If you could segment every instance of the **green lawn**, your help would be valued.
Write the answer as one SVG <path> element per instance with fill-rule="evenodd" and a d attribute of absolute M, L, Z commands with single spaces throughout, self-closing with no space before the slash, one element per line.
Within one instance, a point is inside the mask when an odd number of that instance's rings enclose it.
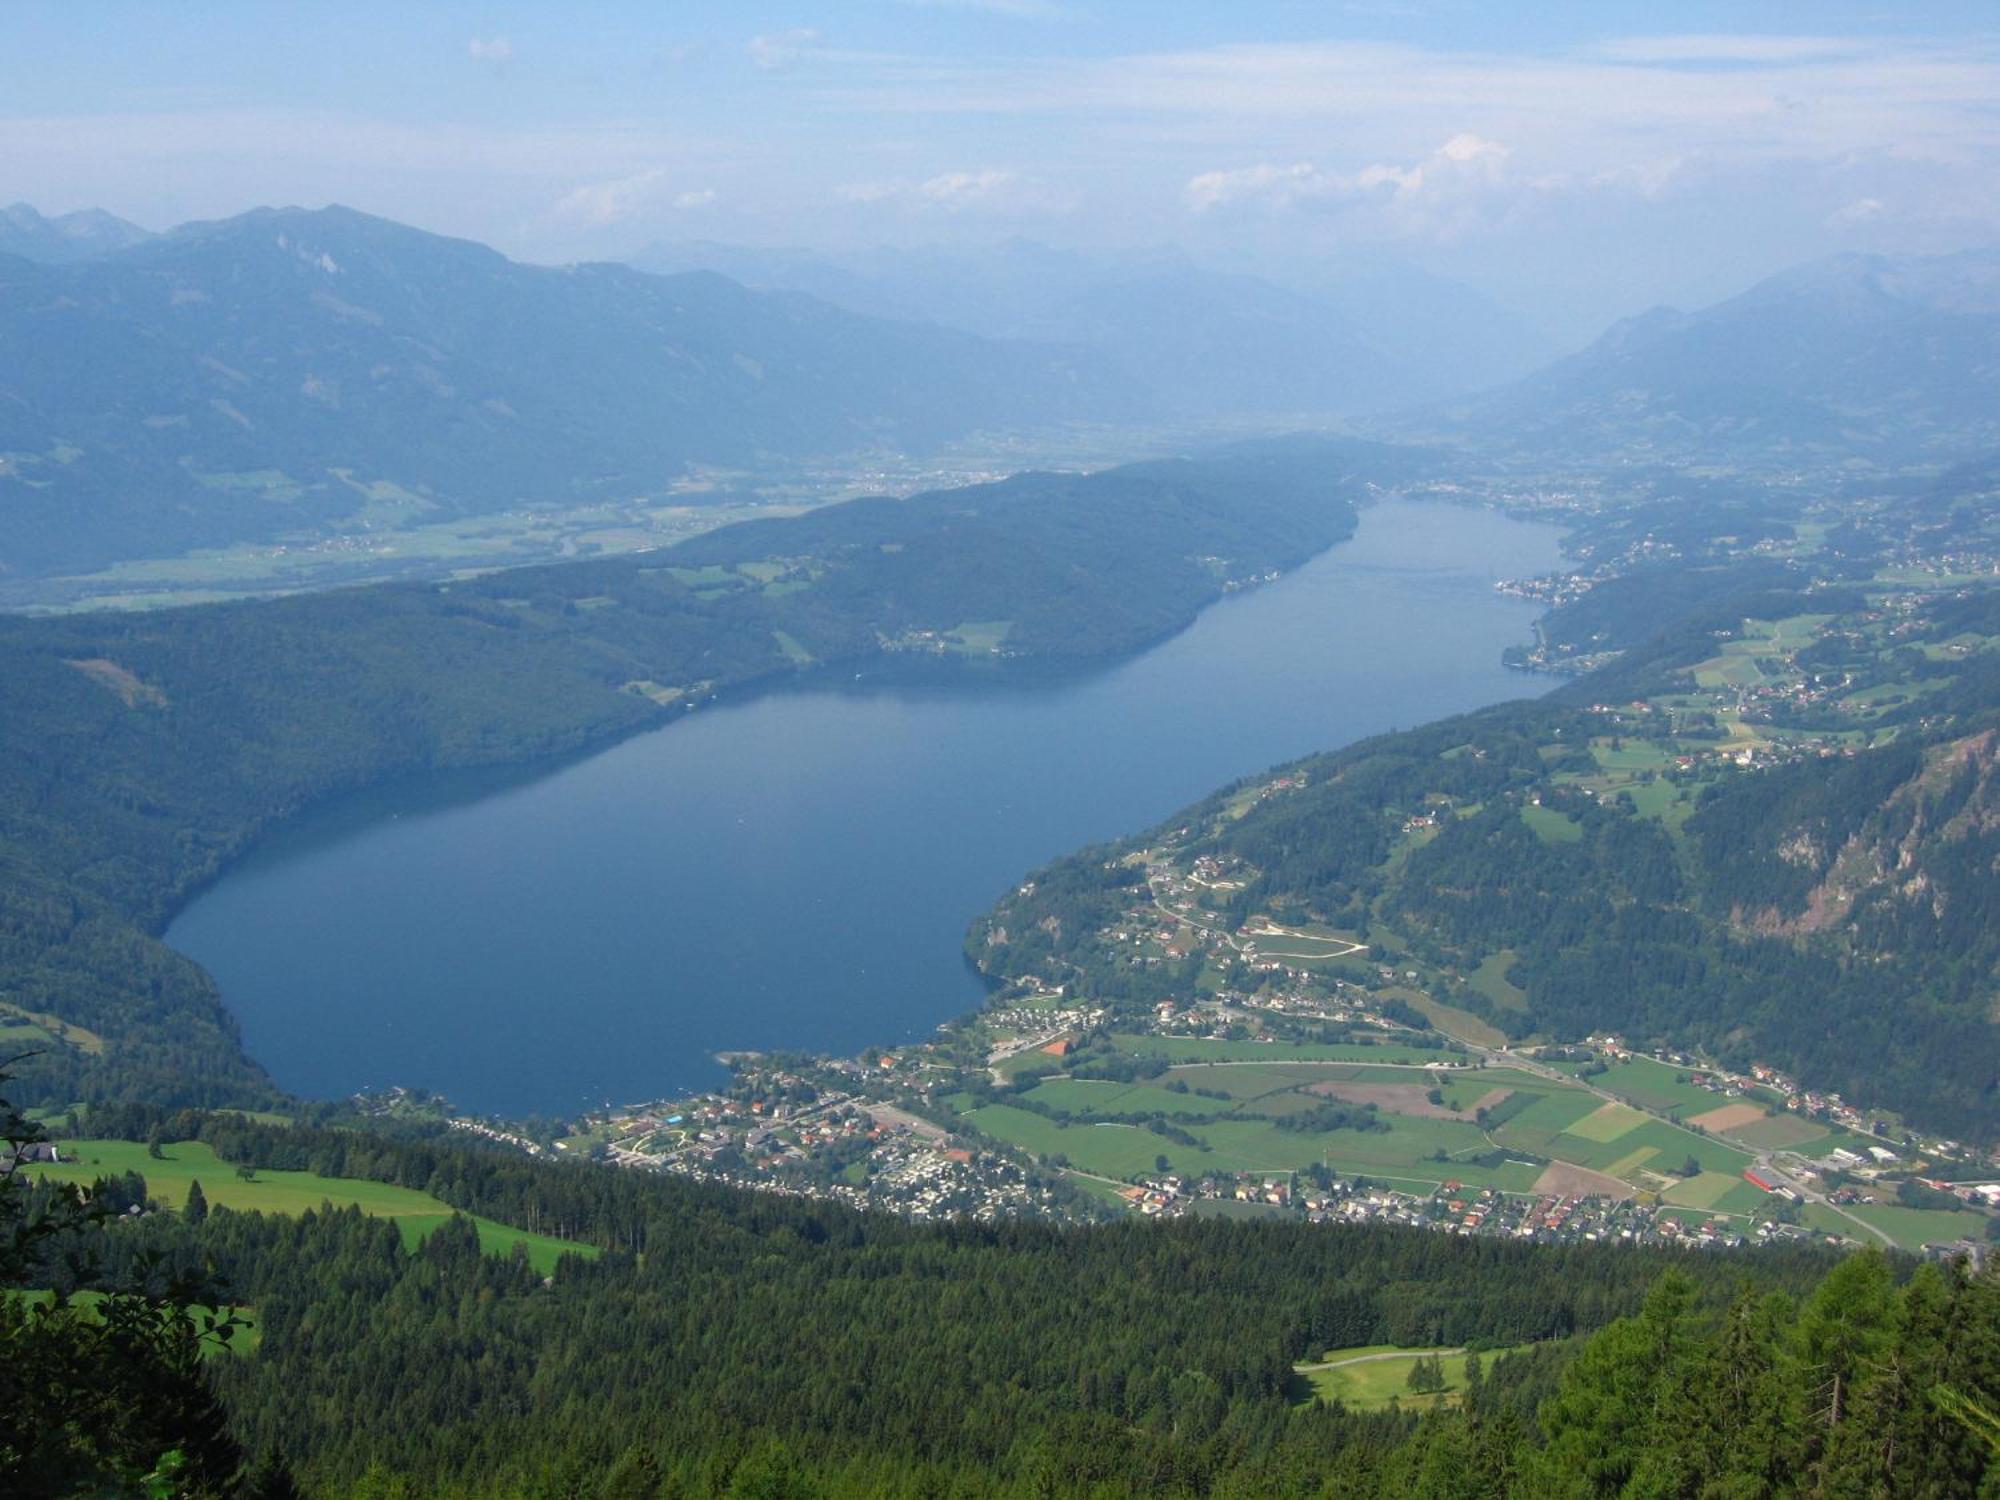
<path fill-rule="evenodd" d="M 396 1219 L 407 1244 L 414 1244 L 451 1217 L 453 1210 L 441 1200 L 420 1191 L 361 1179 L 331 1178 L 308 1172 L 259 1170 L 246 1182 L 204 1142 L 183 1142 L 162 1146 L 162 1158 L 151 1158 L 144 1143 L 88 1139 L 61 1143 L 79 1161 L 32 1165 L 24 1169 L 36 1175 L 81 1182 L 131 1171 L 144 1176 L 149 1195 L 174 1210 L 184 1205 L 190 1185 L 199 1179 L 209 1207 L 295 1215 L 330 1204 L 336 1207 L 357 1206 L 368 1214 Z M 526 1245 L 531 1264 L 547 1272 L 565 1252 L 595 1257 L 594 1248 L 519 1230 L 471 1215 L 483 1247 L 493 1253 L 510 1254 L 516 1244 Z"/>

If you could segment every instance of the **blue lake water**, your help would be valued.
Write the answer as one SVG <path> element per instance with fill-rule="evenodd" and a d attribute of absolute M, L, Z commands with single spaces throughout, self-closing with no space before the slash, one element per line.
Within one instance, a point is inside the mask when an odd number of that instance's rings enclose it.
<path fill-rule="evenodd" d="M 297 821 L 245 859 L 178 916 L 166 939 L 214 972 L 255 1056 L 285 1088 L 320 1098 L 399 1083 L 440 1090 L 465 1107 L 520 1116 L 649 1098 L 718 1081 L 717 1050 L 792 1047 L 842 1052 L 909 1039 L 978 1004 L 983 990 L 960 956 L 966 925 L 1035 865 L 1089 842 L 1138 831 L 1232 779 L 1297 756 L 1545 687 L 1500 665 L 1501 649 L 1528 636 L 1535 607 L 1495 593 L 1495 579 L 1546 571 L 1558 562 L 1558 531 L 1480 511 L 1395 501 L 1365 511 L 1358 536 L 1278 582 L 1222 600 L 1182 634 L 1117 665 L 1063 676 L 992 668 L 887 670 L 706 706 L 676 723 L 535 778 L 458 777 L 373 791 Z"/>

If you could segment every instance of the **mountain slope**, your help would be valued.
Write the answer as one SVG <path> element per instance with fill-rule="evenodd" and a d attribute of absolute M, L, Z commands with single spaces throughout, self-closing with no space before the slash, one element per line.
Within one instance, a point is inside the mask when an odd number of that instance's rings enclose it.
<path fill-rule="evenodd" d="M 1564 455 L 1792 460 L 1853 454 L 1889 461 L 1964 457 L 2000 442 L 2000 251 L 1975 251 L 1930 259 L 1843 255 L 1778 274 L 1735 298 L 1691 314 L 1661 308 L 1618 324 L 1587 349 L 1513 385 L 1464 403 L 1449 414 L 1461 429 L 1495 443 Z"/>
<path fill-rule="evenodd" d="M 492 250 L 339 209 L 261 210 L 65 268 L 0 259 L 0 504 L 8 516 L 0 568 L 42 570 L 316 531 L 369 512 L 463 514 L 661 493 L 693 465 L 731 465 L 887 447 L 921 449 L 981 428 L 1010 429 L 1126 412 L 1130 391 L 1070 355 L 847 313 L 799 295 L 755 293 L 713 274 L 661 278 L 606 264 L 550 269 L 513 264 Z"/>
<path fill-rule="evenodd" d="M 1207 920 L 1233 933 L 1318 923 L 1373 950 L 1353 979 L 1370 984 L 1376 963 L 1513 1036 L 1568 1042 L 1608 1030 L 1641 1045 L 1698 1048 L 1744 1069 L 1759 1062 L 1955 1137 L 1989 1142 L 2000 1136 L 2000 1011 L 1994 1002 L 2000 911 L 2000 591 L 1937 598 L 1907 612 L 1874 611 L 1863 595 L 1822 591 L 1739 595 L 1540 701 L 1503 705 L 1308 759 L 1223 791 L 1133 839 L 1084 851 L 1037 873 L 974 929 L 968 952 L 995 979 L 1034 978 L 1128 1013 L 1187 996 L 1190 975 L 1136 954 L 1120 935 L 1147 922 L 1149 864 L 1218 882 Z M 1709 722 L 1733 691 L 1699 685 L 1732 644 L 1763 643 L 1733 659 L 1769 663 L 1775 682 L 1753 724 L 1767 739 L 1748 757 Z M 1748 622 L 1786 618 L 1821 630 L 1788 667 Z M 1859 726 L 1901 736 L 1866 750 L 1838 737 Z M 1479 973 L 1503 972 L 1513 997 L 1505 1004 L 1473 983 Z M 1267 981 L 1246 967 L 1226 980 L 1247 994 Z"/>

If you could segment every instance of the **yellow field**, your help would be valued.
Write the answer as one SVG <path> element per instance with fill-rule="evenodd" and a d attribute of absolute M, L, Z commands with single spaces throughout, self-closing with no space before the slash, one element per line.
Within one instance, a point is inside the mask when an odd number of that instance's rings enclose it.
<path fill-rule="evenodd" d="M 1648 1121 L 1649 1117 L 1640 1111 L 1619 1102 L 1608 1102 L 1589 1115 L 1567 1127 L 1566 1133 L 1588 1140 L 1604 1143 L 1612 1142 Z"/>

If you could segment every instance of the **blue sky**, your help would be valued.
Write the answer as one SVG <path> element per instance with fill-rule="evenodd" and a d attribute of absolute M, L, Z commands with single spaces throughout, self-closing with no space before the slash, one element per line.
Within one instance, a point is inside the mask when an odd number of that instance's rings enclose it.
<path fill-rule="evenodd" d="M 819 246 L 990 242 L 1013 234 L 1086 249 L 1179 244 L 1202 260 L 1305 280 L 1343 262 L 1405 259 L 1463 278 L 1567 333 L 1659 301 L 1695 302 L 1733 291 L 1782 264 L 1840 250 L 1941 250 L 2000 241 L 2000 5 L 1527 3 L 1377 0 L 1316 4 L 1079 0 L 851 0 L 835 4 L 146 4 L 13 1 L 0 10 L 0 196 L 56 211 L 95 203 L 154 227 L 270 203 L 340 202 L 548 261 L 617 256 L 656 238 Z"/>

